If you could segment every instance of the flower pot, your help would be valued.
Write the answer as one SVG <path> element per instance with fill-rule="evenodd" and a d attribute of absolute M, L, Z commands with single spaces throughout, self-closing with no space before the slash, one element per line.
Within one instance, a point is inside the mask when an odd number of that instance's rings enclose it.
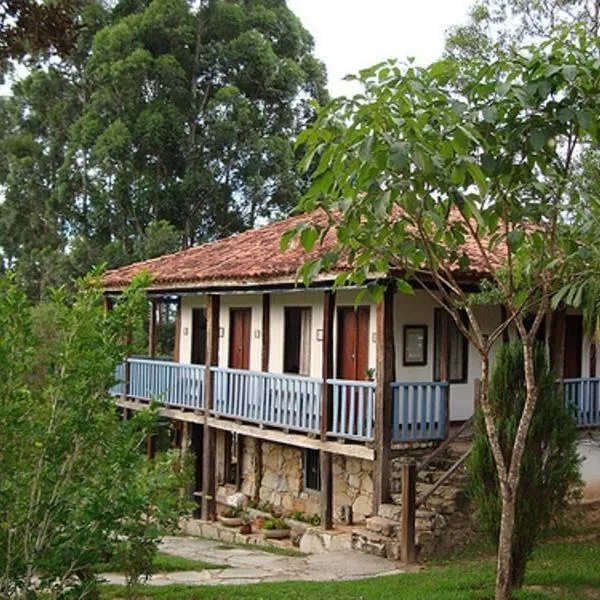
<path fill-rule="evenodd" d="M 290 529 L 263 529 L 265 539 L 284 539 L 290 537 Z"/>
<path fill-rule="evenodd" d="M 227 527 L 237 527 L 241 525 L 242 525 L 242 519 L 238 517 L 229 517 L 219 516 L 218 518 L 221 524 Z"/>
<path fill-rule="evenodd" d="M 242 534 L 247 535 L 252 533 L 252 527 L 250 523 L 243 523 L 240 527 L 239 532 Z"/>
<path fill-rule="evenodd" d="M 264 517 L 256 517 L 254 521 L 254 525 L 257 530 L 262 530 L 267 519 Z"/>

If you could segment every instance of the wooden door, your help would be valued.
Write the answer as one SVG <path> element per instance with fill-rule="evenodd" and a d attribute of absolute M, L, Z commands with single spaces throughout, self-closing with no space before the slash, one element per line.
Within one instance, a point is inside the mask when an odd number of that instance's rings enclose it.
<path fill-rule="evenodd" d="M 230 312 L 230 333 L 229 356 L 229 367 L 231 368 L 248 370 L 250 365 L 250 340 L 251 318 L 251 309 L 232 309 Z"/>
<path fill-rule="evenodd" d="M 337 370 L 338 379 L 357 380 L 365 380 L 367 376 L 366 371 L 368 367 L 369 307 L 360 307 L 356 310 L 351 307 L 343 307 L 338 309 Z"/>
<path fill-rule="evenodd" d="M 564 378 L 580 378 L 582 374 L 582 354 L 583 332 L 583 325 L 582 316 L 578 315 L 567 315 L 565 325 L 564 365 Z"/>
<path fill-rule="evenodd" d="M 194 308 L 192 315 L 192 363 L 204 365 L 206 357 L 206 336 L 207 326 L 205 309 L 201 308 Z"/>

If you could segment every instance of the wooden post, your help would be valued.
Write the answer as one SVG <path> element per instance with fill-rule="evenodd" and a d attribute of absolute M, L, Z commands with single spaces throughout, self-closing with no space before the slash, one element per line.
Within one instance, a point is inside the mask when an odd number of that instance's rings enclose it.
<path fill-rule="evenodd" d="M 335 305 L 335 294 L 330 290 L 326 290 L 324 294 L 323 319 L 322 373 L 322 399 L 320 433 L 321 441 L 325 442 L 327 438 L 327 432 L 329 427 L 331 403 L 331 389 L 326 380 L 333 378 L 333 328 Z M 321 450 L 319 454 L 321 483 L 321 524 L 324 529 L 331 529 L 333 525 L 333 492 L 332 459 L 331 453 Z"/>
<path fill-rule="evenodd" d="M 262 481 L 263 468 L 262 453 L 262 440 L 259 438 L 254 438 L 254 481 L 253 500 L 260 500 L 260 489 Z"/>
<path fill-rule="evenodd" d="M 147 444 L 147 459 L 152 461 L 155 457 L 156 451 L 156 436 L 154 435 L 149 435 L 146 440 Z"/>
<path fill-rule="evenodd" d="M 215 295 L 209 295 L 207 306 L 207 340 L 204 397 L 204 427 L 203 460 L 203 488 L 202 519 L 208 520 L 211 514 L 215 512 L 216 502 L 215 462 L 216 458 L 216 441 L 215 430 L 208 425 L 208 418 L 213 406 L 213 374 L 209 367 L 218 365 L 219 335 L 219 319 L 220 297 Z"/>
<path fill-rule="evenodd" d="M 377 307 L 376 320 L 377 324 L 376 339 L 376 378 L 375 401 L 375 460 L 373 470 L 374 483 L 373 514 L 378 514 L 380 505 L 390 501 L 390 466 L 392 419 L 392 388 L 394 364 L 394 328 L 393 317 L 394 285 L 389 285 L 382 300 Z"/>
<path fill-rule="evenodd" d="M 403 465 L 402 472 L 402 489 L 401 538 L 401 560 L 406 563 L 412 563 L 416 561 L 415 538 L 416 493 L 416 464 Z"/>
<path fill-rule="evenodd" d="M 566 327 L 566 314 L 564 309 L 554 313 L 551 323 L 550 351 L 551 365 L 557 376 L 560 380 L 564 379 L 565 365 L 565 349 Z"/>
<path fill-rule="evenodd" d="M 151 299 L 150 302 L 149 314 L 148 335 L 148 354 L 150 358 L 155 358 L 156 354 L 157 328 L 156 315 L 157 307 L 157 303 L 155 299 Z"/>
<path fill-rule="evenodd" d="M 589 360 L 589 377 L 592 378 L 596 377 L 596 364 L 597 348 L 595 342 L 590 343 Z"/>
<path fill-rule="evenodd" d="M 129 393 L 130 379 L 131 368 L 130 364 L 128 360 L 129 356 L 129 348 L 131 347 L 133 339 L 132 332 L 129 328 L 126 334 L 126 338 L 127 352 L 124 358 L 125 362 L 124 364 L 123 379 L 123 392 L 122 397 L 124 401 L 127 401 Z"/>
<path fill-rule="evenodd" d="M 269 369 L 270 337 L 270 294 L 266 293 L 262 297 L 262 329 L 261 334 L 262 338 L 261 357 L 261 370 L 268 373 Z"/>
<path fill-rule="evenodd" d="M 507 346 L 510 342 L 509 332 L 508 328 L 505 328 L 502 333 L 502 344 Z M 506 322 L 508 318 L 507 310 L 505 306 L 501 304 L 500 307 L 500 312 L 501 322 Z"/>
<path fill-rule="evenodd" d="M 179 296 L 177 299 L 176 328 L 175 329 L 175 336 L 173 352 L 173 358 L 174 362 L 179 362 L 180 358 L 180 351 L 181 329 L 181 312 L 182 314 L 181 305 L 181 299 Z"/>
<path fill-rule="evenodd" d="M 261 355 L 261 369 L 264 373 L 269 371 L 270 341 L 270 317 L 271 295 L 265 292 L 262 297 L 262 317 L 261 334 L 262 338 Z M 253 500 L 260 500 L 260 489 L 262 481 L 263 469 L 262 440 L 259 438 L 254 438 L 254 479 Z"/>

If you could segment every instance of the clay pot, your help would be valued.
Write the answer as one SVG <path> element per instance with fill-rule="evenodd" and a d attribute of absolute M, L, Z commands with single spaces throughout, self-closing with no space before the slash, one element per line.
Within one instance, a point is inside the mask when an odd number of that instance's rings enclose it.
<path fill-rule="evenodd" d="M 252 527 L 250 523 L 243 523 L 240 527 L 239 532 L 242 534 L 247 535 L 252 533 Z"/>
<path fill-rule="evenodd" d="M 256 517 L 254 520 L 254 525 L 257 530 L 262 530 L 267 519 L 264 517 Z"/>

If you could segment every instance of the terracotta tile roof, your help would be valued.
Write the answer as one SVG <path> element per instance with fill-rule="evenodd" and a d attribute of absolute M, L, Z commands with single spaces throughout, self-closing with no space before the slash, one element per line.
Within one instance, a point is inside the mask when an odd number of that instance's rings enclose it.
<path fill-rule="evenodd" d="M 316 212 L 309 215 L 301 215 L 195 247 L 108 271 L 104 277 L 105 287 L 109 290 L 122 288 L 129 284 L 134 276 L 141 271 L 147 271 L 153 278 L 153 288 L 210 287 L 218 286 L 229 287 L 275 283 L 293 283 L 298 269 L 307 259 L 315 257 L 334 245 L 335 233 L 332 229 L 323 244 L 309 254 L 304 251 L 299 244 L 294 242 L 293 247 L 284 252 L 280 251 L 280 239 L 285 232 L 299 223 L 309 221 L 325 225 L 326 219 L 325 214 Z M 488 271 L 475 242 L 469 238 L 465 244 L 465 249 L 471 260 L 469 270 L 462 275 L 478 278 L 485 277 Z M 500 264 L 500 257 L 496 257 L 494 269 Z"/>

